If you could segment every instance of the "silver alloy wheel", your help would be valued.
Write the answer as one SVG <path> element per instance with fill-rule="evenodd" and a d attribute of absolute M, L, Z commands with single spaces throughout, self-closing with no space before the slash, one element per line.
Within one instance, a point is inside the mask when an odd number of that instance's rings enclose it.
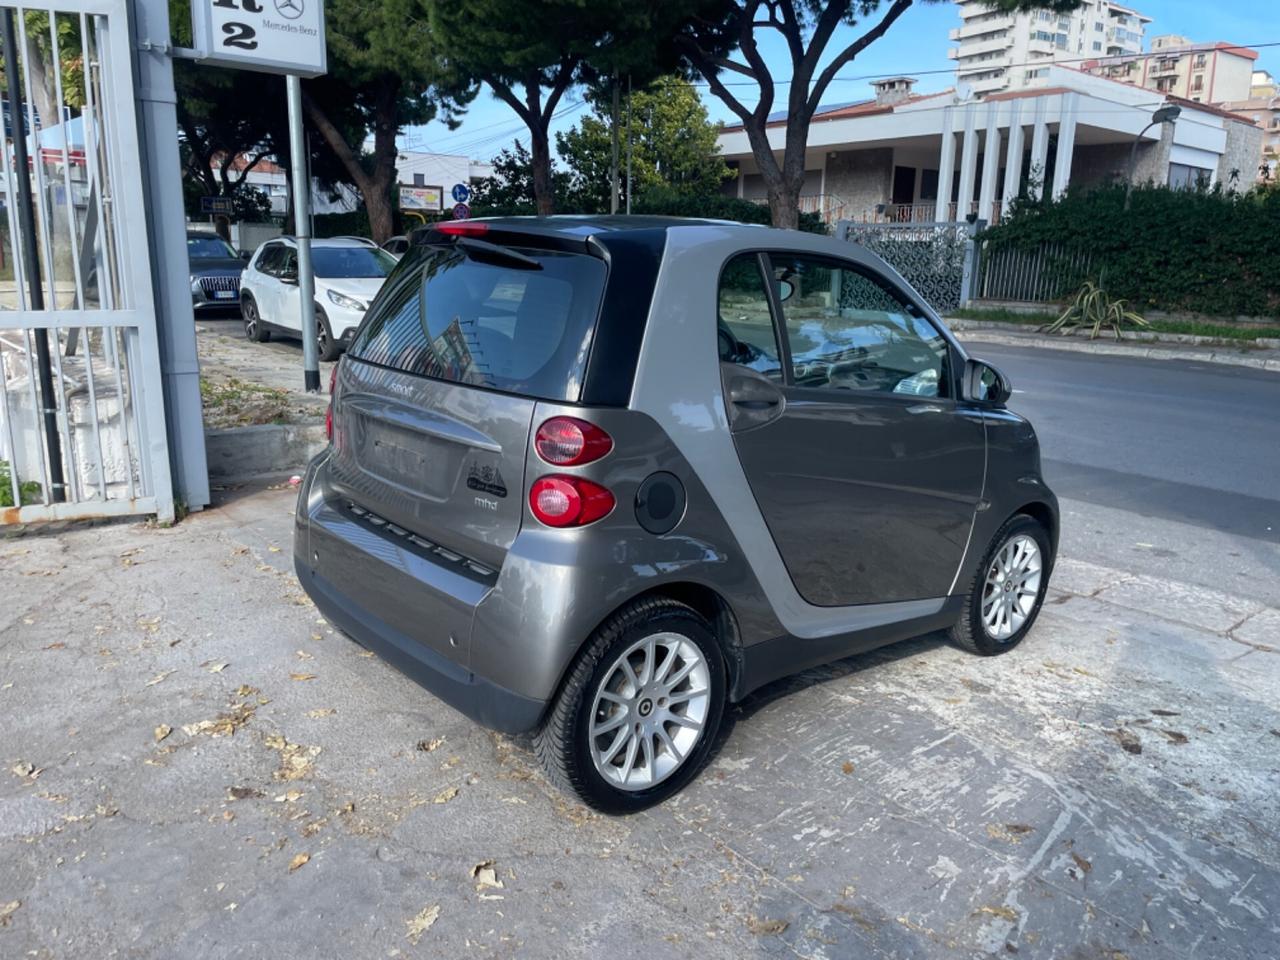
<path fill-rule="evenodd" d="M 256 307 L 252 300 L 246 300 L 242 305 L 242 311 L 245 327 L 245 333 L 246 339 L 252 340 L 256 339 L 257 327 L 257 316 Z"/>
<path fill-rule="evenodd" d="M 1039 595 L 1042 572 L 1042 556 L 1037 542 L 1028 535 L 1020 534 L 1007 541 L 993 558 L 985 580 L 981 609 L 984 631 L 994 640 L 1005 640 L 1020 630 L 1035 608 Z"/>
<path fill-rule="evenodd" d="M 620 654 L 604 675 L 592 705 L 588 735 L 591 754 L 597 771 L 613 786 L 626 791 L 646 790 L 668 778 L 685 762 L 701 738 L 710 706 L 711 690 L 709 665 L 699 647 L 688 636 L 664 631 L 641 639 Z"/>

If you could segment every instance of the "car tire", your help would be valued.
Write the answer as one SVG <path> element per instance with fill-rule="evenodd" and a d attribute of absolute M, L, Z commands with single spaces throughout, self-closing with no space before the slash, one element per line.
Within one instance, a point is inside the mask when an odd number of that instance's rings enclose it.
<path fill-rule="evenodd" d="M 328 319 L 322 308 L 317 304 L 315 310 L 317 325 L 317 339 L 318 355 L 320 360 L 328 362 L 336 361 L 341 355 L 343 350 L 341 343 L 334 338 Z"/>
<path fill-rule="evenodd" d="M 957 645 L 973 653 L 990 656 L 1008 652 L 1023 640 L 1035 622 L 1043 603 L 1053 565 L 1053 555 L 1048 533 L 1040 522 L 1026 514 L 1015 514 L 997 532 L 973 575 L 964 612 L 950 631 L 950 637 Z"/>
<path fill-rule="evenodd" d="M 246 339 L 252 342 L 262 343 L 270 340 L 270 332 L 265 327 L 258 310 L 256 303 L 252 297 L 246 296 L 241 299 L 240 307 Z"/>
<path fill-rule="evenodd" d="M 722 649 L 709 623 L 690 607 L 667 598 L 649 598 L 628 605 L 597 629 L 573 664 L 546 719 L 535 736 L 536 753 L 549 779 L 593 808 L 609 814 L 635 813 L 661 802 L 685 787 L 707 762 L 717 738 L 727 694 L 726 668 Z"/>

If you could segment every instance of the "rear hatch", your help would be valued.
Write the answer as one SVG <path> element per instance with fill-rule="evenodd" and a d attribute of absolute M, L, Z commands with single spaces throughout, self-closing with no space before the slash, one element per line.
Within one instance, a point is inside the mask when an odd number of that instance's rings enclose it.
<path fill-rule="evenodd" d="M 499 568 L 520 527 L 523 511 L 524 465 L 537 400 L 576 402 L 604 287 L 605 262 L 588 254 L 525 247 L 513 248 L 461 240 L 411 249 L 387 283 L 356 336 L 341 367 L 334 398 L 334 439 L 329 471 L 331 486 L 356 512 L 402 536 L 411 535 L 491 569 Z"/>

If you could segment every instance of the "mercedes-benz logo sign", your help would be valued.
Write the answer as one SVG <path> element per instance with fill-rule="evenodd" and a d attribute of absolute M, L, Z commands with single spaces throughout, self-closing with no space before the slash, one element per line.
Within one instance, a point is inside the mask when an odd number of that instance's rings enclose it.
<path fill-rule="evenodd" d="M 289 20 L 295 20 L 302 16 L 305 6 L 305 0 L 274 0 L 275 6 L 277 13 Z"/>

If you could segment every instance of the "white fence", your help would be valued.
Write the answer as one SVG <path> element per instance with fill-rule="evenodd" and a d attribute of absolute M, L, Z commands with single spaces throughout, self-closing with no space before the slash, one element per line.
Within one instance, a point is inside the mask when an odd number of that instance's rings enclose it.
<path fill-rule="evenodd" d="M 0 483 L 0 523 L 138 513 L 172 519 L 174 511 L 139 155 L 128 11 L 125 0 L 55 0 L 26 6 L 0 2 L 0 27 L 8 26 L 3 53 L 10 121 L 4 132 L 3 175 L 0 182 L 11 249 L 0 274 Z"/>

